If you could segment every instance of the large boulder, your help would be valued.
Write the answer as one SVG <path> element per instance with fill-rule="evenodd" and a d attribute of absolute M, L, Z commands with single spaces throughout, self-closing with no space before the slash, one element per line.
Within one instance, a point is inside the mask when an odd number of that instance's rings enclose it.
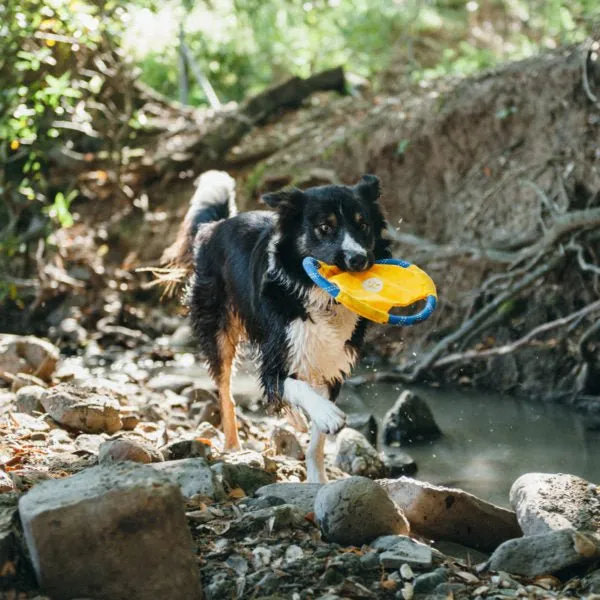
<path fill-rule="evenodd" d="M 462 490 L 437 486 L 407 477 L 395 479 L 380 480 L 376 483 L 381 485 L 406 516 L 413 531 L 431 539 L 451 541 L 483 551 L 492 551 L 502 542 L 522 535 L 515 513 L 482 500 Z"/>
<path fill-rule="evenodd" d="M 27 545 L 39 584 L 46 593 L 57 600 L 69 600 L 73 598 L 93 598 L 97 600 L 138 600 L 173 597 L 189 600 L 199 600 L 202 596 L 199 575 L 192 550 L 192 540 L 186 523 L 183 499 L 177 485 L 168 478 L 144 466 L 123 464 L 88 469 L 74 476 L 37 485 L 19 500 L 19 510 Z"/>
<path fill-rule="evenodd" d="M 358 546 L 370 542 L 379 536 L 391 534 L 408 534 L 409 528 L 407 520 L 382 487 L 365 477 L 352 477 L 327 484 L 320 489 L 315 498 L 314 509 L 316 520 L 327 540 L 341 544 Z"/>
<path fill-rule="evenodd" d="M 401 394 L 392 408 L 386 413 L 383 423 L 383 440 L 386 445 L 398 444 L 402 446 L 421 441 L 425 441 L 439 438 L 442 434 L 427 403 L 417 395 L 406 389 Z"/>
<path fill-rule="evenodd" d="M 600 533 L 600 488 L 593 484 L 577 476 L 566 474 L 527 473 L 521 476 L 514 483 L 510 492 L 510 502 L 516 512 L 518 521 L 525 535 L 536 535 L 569 528 Z"/>

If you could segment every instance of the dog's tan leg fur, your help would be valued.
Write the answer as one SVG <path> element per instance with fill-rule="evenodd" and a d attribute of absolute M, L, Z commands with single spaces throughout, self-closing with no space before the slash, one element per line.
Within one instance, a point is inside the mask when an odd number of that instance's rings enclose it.
<path fill-rule="evenodd" d="M 218 387 L 222 427 L 225 437 L 225 451 L 232 451 L 240 450 L 241 446 L 238 434 L 236 414 L 235 410 L 236 406 L 231 391 L 231 385 L 233 366 L 236 354 L 236 350 L 239 337 L 235 329 L 230 328 L 227 335 L 221 335 L 218 341 L 221 361 L 219 378 L 217 383 Z"/>

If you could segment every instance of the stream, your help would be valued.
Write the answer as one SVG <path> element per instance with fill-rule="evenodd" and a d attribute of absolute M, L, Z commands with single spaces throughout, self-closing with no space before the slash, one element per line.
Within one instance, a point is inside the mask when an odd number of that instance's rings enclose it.
<path fill-rule="evenodd" d="M 443 433 L 442 437 L 436 441 L 413 445 L 403 449 L 413 456 L 418 466 L 417 478 L 436 484 L 457 487 L 502 506 L 509 506 L 509 490 L 515 479 L 525 472 L 561 472 L 575 474 L 594 482 L 600 482 L 600 431 L 587 431 L 583 417 L 563 406 L 480 392 L 448 390 L 421 387 L 412 389 L 426 401 Z M 356 390 L 381 425 L 382 418 L 393 404 L 403 388 L 397 385 L 378 383 L 365 385 Z"/>
<path fill-rule="evenodd" d="M 442 437 L 435 441 L 402 448 L 413 456 L 418 466 L 416 478 L 436 484 L 458 487 L 501 506 L 509 506 L 509 490 L 515 479 L 525 472 L 561 472 L 574 474 L 600 484 L 600 431 L 587 431 L 583 418 L 574 411 L 560 405 L 465 390 L 445 390 L 426 387 L 411 388 L 425 399 L 443 433 Z M 342 408 L 348 412 L 348 396 L 357 395 L 377 419 L 381 436 L 383 417 L 396 400 L 403 388 L 396 384 L 374 383 L 354 388 L 347 386 L 343 389 L 340 400 Z M 251 365 L 240 367 L 234 377 L 233 390 L 240 405 L 247 404 L 260 395 L 254 375 L 255 371 Z M 173 372 L 193 377 L 201 385 L 212 386 L 204 368 L 197 364 L 179 365 Z M 333 451 L 334 445 L 329 441 L 328 451 Z"/>

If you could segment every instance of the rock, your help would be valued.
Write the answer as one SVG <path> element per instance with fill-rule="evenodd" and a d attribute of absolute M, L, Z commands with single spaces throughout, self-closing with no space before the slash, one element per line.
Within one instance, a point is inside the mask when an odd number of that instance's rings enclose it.
<path fill-rule="evenodd" d="M 56 368 L 59 358 L 59 349 L 49 342 L 32 336 L 19 336 L 7 334 L 0 334 L 0 379 L 4 378 L 7 382 L 13 379 L 2 376 L 3 372 L 14 375 L 21 373 L 32 374 L 44 380 L 49 380 Z"/>
<path fill-rule="evenodd" d="M 45 387 L 45 384 L 43 380 L 31 374 L 21 373 L 17 373 L 14 377 L 11 384 L 11 391 L 15 393 L 24 387 L 29 386 L 34 386 Z"/>
<path fill-rule="evenodd" d="M 569 529 L 565 529 L 543 534 L 513 539 L 503 543 L 494 551 L 487 565 L 491 570 L 511 573 L 528 577 L 535 577 L 539 575 L 556 573 L 568 567 L 588 564 L 600 558 L 600 539 L 594 537 L 590 534 L 586 534 Z"/>
<path fill-rule="evenodd" d="M 314 511 L 314 507 L 315 497 L 324 484 L 316 483 L 303 483 L 284 482 L 280 483 L 276 483 L 262 487 L 256 490 L 256 495 L 260 497 L 274 497 L 279 499 L 287 504 L 291 504 L 302 510 L 306 514 Z"/>
<path fill-rule="evenodd" d="M 107 441 L 105 435 L 87 434 L 79 434 L 75 440 L 75 446 L 76 450 L 75 453 L 85 455 L 98 456 L 102 444 Z"/>
<path fill-rule="evenodd" d="M 16 494 L 7 493 L 0 495 L 0 565 L 4 566 L 10 561 L 13 565 L 17 562 L 18 550 L 17 542 L 13 527 L 17 511 L 17 498 Z M 4 576 L 0 576 L 0 589 L 2 589 L 2 584 L 7 582 Z"/>
<path fill-rule="evenodd" d="M 26 542 L 39 583 L 43 590 L 57 600 L 88 597 L 100 600 L 144 600 L 148 598 L 173 597 L 194 600 L 202 598 L 199 576 L 192 550 L 192 540 L 185 520 L 183 499 L 176 485 L 166 477 L 146 467 L 134 465 L 114 465 L 110 467 L 93 467 L 73 476 L 40 484 L 21 497 L 18 505 Z"/>
<path fill-rule="evenodd" d="M 461 560 L 466 564 L 474 565 L 484 563 L 489 559 L 489 554 L 470 548 L 454 542 L 444 541 L 440 541 L 435 543 L 434 547 L 440 552 L 446 556 Z"/>
<path fill-rule="evenodd" d="M 573 529 L 600 533 L 600 488 L 581 478 L 573 475 L 563 474 L 528 473 L 518 478 L 510 490 L 510 502 L 516 512 L 518 521 L 525 535 L 536 535 L 562 529 Z"/>
<path fill-rule="evenodd" d="M 223 432 L 217 429 L 209 423 L 205 422 L 199 425 L 196 431 L 196 437 L 204 439 L 211 441 L 210 442 L 216 450 L 222 451 L 224 446 L 224 436 Z"/>
<path fill-rule="evenodd" d="M 127 461 L 146 464 L 154 462 L 160 462 L 164 459 L 161 454 L 149 446 L 138 441 L 125 438 L 118 438 L 103 442 L 99 447 L 98 460 L 99 464 L 108 464 Z"/>
<path fill-rule="evenodd" d="M 48 391 L 46 395 L 41 398 L 41 403 L 47 413 L 57 422 L 66 427 L 87 433 L 114 433 L 122 428 L 122 423 L 119 410 L 120 406 L 117 400 L 105 393 L 89 390 L 85 390 L 66 384 L 60 384 Z"/>
<path fill-rule="evenodd" d="M 586 576 L 582 583 L 582 585 L 586 591 L 590 594 L 596 594 L 600 595 L 600 569 L 598 569 Z"/>
<path fill-rule="evenodd" d="M 47 392 L 46 388 L 36 385 L 28 385 L 19 389 L 16 395 L 16 411 L 32 415 L 35 413 L 43 413 L 44 409 L 41 403 L 41 399 Z"/>
<path fill-rule="evenodd" d="M 211 455 L 211 445 L 195 440 L 180 440 L 178 441 L 172 442 L 161 449 L 161 453 L 165 460 L 179 460 L 189 458 L 209 458 Z"/>
<path fill-rule="evenodd" d="M 11 418 L 16 425 L 17 423 L 19 428 L 31 431 L 38 431 L 45 432 L 49 430 L 50 426 L 41 418 L 35 417 L 28 414 L 15 412 L 11 414 Z"/>
<path fill-rule="evenodd" d="M 377 481 L 388 493 L 391 498 L 403 512 L 410 523 L 412 531 L 430 539 L 451 541 L 483 551 L 493 551 L 498 545 L 507 540 L 522 535 L 514 512 L 491 504 L 461 490 L 432 485 L 406 477 Z"/>
<path fill-rule="evenodd" d="M 245 464 L 232 464 L 225 462 L 221 462 L 212 466 L 212 470 L 220 477 L 226 490 L 228 491 L 236 488 L 240 488 L 249 496 L 253 495 L 258 489 L 273 483 L 276 481 L 276 474 L 268 472 L 263 469 L 249 466 Z"/>
<path fill-rule="evenodd" d="M 184 389 L 194 384 L 194 381 L 191 377 L 173 374 L 160 374 L 153 377 L 147 382 L 147 387 L 153 391 L 159 392 L 163 392 L 167 390 L 174 392 L 178 394 Z"/>
<path fill-rule="evenodd" d="M 408 534 L 409 527 L 405 517 L 382 487 L 367 478 L 361 477 L 351 477 L 327 484 L 316 494 L 314 507 L 315 517 L 325 537 L 329 541 L 347 545 L 360 545 L 367 543 L 380 536 L 388 534 Z"/>
<path fill-rule="evenodd" d="M 432 413 L 425 401 L 409 390 L 404 390 L 394 405 L 386 414 L 383 421 L 383 438 L 386 445 L 397 443 L 401 445 L 406 445 L 416 442 L 436 439 L 441 436 L 441 431 L 435 421 Z"/>
<path fill-rule="evenodd" d="M 215 501 L 219 501 L 225 499 L 225 494 L 221 480 L 217 475 L 210 467 L 205 459 L 201 458 L 191 458 L 175 461 L 168 461 L 160 463 L 154 463 L 150 467 L 168 476 L 178 484 L 184 497 L 187 499 L 198 498 L 196 497 L 205 498 Z"/>
<path fill-rule="evenodd" d="M 337 436 L 337 446 L 335 458 L 335 466 L 352 475 L 358 475 L 371 478 L 377 478 L 387 476 L 387 470 L 382 459 L 376 450 L 372 447 L 364 436 L 360 432 L 346 427 Z"/>
<path fill-rule="evenodd" d="M 428 546 L 416 541 L 405 535 L 397 535 L 395 536 L 382 536 L 371 543 L 371 547 L 375 549 L 385 549 L 380 555 L 380 561 L 382 566 L 387 569 L 400 569 L 404 563 L 412 567 L 419 568 L 427 568 L 431 567 L 433 558 L 433 550 Z"/>
<path fill-rule="evenodd" d="M 134 413 L 121 413 L 122 427 L 123 431 L 133 431 L 137 426 L 140 422 L 140 416 Z"/>
<path fill-rule="evenodd" d="M 373 447 L 377 448 L 378 436 L 378 428 L 377 421 L 373 415 L 369 413 L 360 413 L 358 414 L 348 414 L 347 419 L 347 427 L 356 430 L 362 434 Z"/>
<path fill-rule="evenodd" d="M 169 346 L 174 348 L 178 348 L 190 346 L 194 346 L 194 338 L 191 326 L 185 322 L 179 326 L 170 337 Z"/>
<path fill-rule="evenodd" d="M 444 568 L 436 568 L 434 571 L 420 575 L 415 579 L 413 585 L 415 594 L 427 594 L 431 592 L 439 585 L 447 582 L 449 575 L 448 569 Z"/>
<path fill-rule="evenodd" d="M 2 494 L 8 492 L 14 491 L 14 485 L 12 480 L 10 476 L 4 471 L 0 469 L 0 493 Z"/>
<path fill-rule="evenodd" d="M 269 532 L 276 532 L 285 529 L 303 529 L 309 527 L 310 523 L 305 517 L 305 513 L 296 507 L 291 505 L 283 504 L 250 512 L 243 515 L 241 519 L 234 521 L 231 525 L 230 531 L 235 534 L 245 536 L 254 534 L 267 528 Z"/>
<path fill-rule="evenodd" d="M 386 452 L 383 456 L 383 461 L 388 473 L 388 477 L 395 478 L 404 475 L 411 475 L 417 473 L 417 465 L 413 457 L 409 454 L 401 450 L 397 450 L 390 452 Z"/>
<path fill-rule="evenodd" d="M 300 443 L 294 433 L 282 427 L 275 427 L 271 435 L 271 442 L 275 448 L 276 454 L 290 457 L 299 460 L 304 460 L 305 456 L 304 451 Z"/>

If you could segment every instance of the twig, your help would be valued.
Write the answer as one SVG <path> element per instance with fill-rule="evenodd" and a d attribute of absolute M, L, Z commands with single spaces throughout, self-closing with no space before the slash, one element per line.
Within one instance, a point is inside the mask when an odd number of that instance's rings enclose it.
<path fill-rule="evenodd" d="M 600 299 L 581 309 L 561 318 L 546 323 L 531 330 L 528 334 L 509 344 L 485 350 L 472 350 L 464 352 L 451 354 L 436 361 L 431 368 L 440 368 L 457 362 L 461 362 L 465 360 L 486 358 L 510 353 L 527 344 L 536 337 L 541 334 L 548 331 L 567 324 L 576 319 L 579 319 L 597 310 L 600 310 Z"/>
<path fill-rule="evenodd" d="M 395 242 L 416 247 L 420 251 L 430 253 L 432 258 L 439 259 L 448 259 L 455 258 L 459 256 L 466 256 L 475 260 L 485 259 L 495 263 L 508 264 L 516 259 L 517 253 L 498 250 L 491 248 L 468 246 L 458 246 L 450 244 L 443 245 L 439 245 L 427 240 L 412 234 L 400 233 L 391 227 L 388 227 L 388 232 L 391 239 Z"/>
<path fill-rule="evenodd" d="M 592 53 L 591 47 L 583 56 L 582 69 L 582 82 L 585 93 L 589 100 L 594 103 L 597 108 L 600 109 L 600 102 L 591 90 L 589 82 L 588 73 L 588 64 L 590 60 Z"/>

